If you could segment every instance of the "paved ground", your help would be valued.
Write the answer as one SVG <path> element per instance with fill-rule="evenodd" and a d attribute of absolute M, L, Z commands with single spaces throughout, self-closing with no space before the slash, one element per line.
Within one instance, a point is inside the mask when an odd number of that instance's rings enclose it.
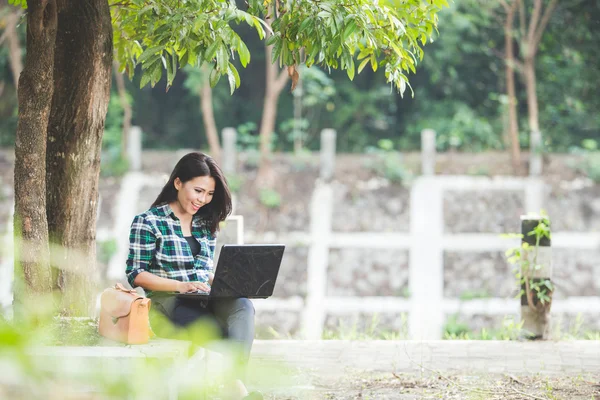
<path fill-rule="evenodd" d="M 261 390 L 267 399 L 296 400 L 394 399 L 403 400 L 421 399 L 514 400 L 520 399 L 567 400 L 600 400 L 600 341 L 541 342 L 481 341 L 255 341 L 248 379 L 251 388 Z M 0 397 L 18 400 L 35 398 L 56 399 L 107 399 L 126 398 L 114 393 L 112 397 L 100 394 L 109 387 L 137 393 L 142 398 L 178 400 L 197 399 L 217 400 L 220 383 L 231 365 L 231 359 L 222 355 L 225 349 L 216 347 L 209 351 L 199 351 L 190 360 L 184 356 L 187 343 L 166 341 L 145 346 L 113 346 L 43 347 L 32 349 L 28 352 L 36 361 L 36 385 L 22 385 L 29 379 L 10 363 L 0 364 Z M 123 380 L 117 384 L 114 380 L 116 376 Z M 172 361 L 167 369 L 166 358 Z"/>
<path fill-rule="evenodd" d="M 366 341 L 269 341 L 255 341 L 252 356 L 253 362 L 264 363 L 281 361 L 295 367 L 309 369 L 317 367 L 324 371 L 336 371 L 343 367 L 356 370 L 377 371 L 414 372 L 423 368 L 446 372 L 466 372 L 528 374 L 537 373 L 550 374 L 567 373 L 571 374 L 588 373 L 597 373 L 600 377 L 600 341 L 523 342 L 513 341 Z"/>
<path fill-rule="evenodd" d="M 434 341 L 428 342 L 406 341 L 256 341 L 251 364 L 253 374 L 252 383 L 263 391 L 269 399 L 430 399 L 575 399 L 600 400 L 600 342 L 590 341 L 549 342 L 469 341 Z"/>

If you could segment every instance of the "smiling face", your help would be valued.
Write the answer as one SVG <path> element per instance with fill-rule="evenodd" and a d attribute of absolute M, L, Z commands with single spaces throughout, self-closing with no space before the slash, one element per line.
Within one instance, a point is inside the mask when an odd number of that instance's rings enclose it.
<path fill-rule="evenodd" d="M 178 178 L 175 179 L 174 184 L 177 191 L 177 200 L 170 204 L 176 215 L 181 219 L 191 218 L 201 207 L 211 202 L 214 195 L 215 187 L 215 179 L 210 176 L 198 176 L 184 183 Z"/>

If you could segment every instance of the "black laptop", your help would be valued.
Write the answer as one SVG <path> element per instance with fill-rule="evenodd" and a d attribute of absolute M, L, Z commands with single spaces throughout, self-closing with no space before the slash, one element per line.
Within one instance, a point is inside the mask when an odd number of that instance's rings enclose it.
<path fill-rule="evenodd" d="M 272 295 L 283 256 L 285 245 L 277 244 L 262 244 L 234 245 L 224 244 L 221 248 L 210 293 L 200 292 L 177 293 L 176 297 L 189 299 L 208 298 L 237 298 L 241 297 L 252 298 L 266 298 Z"/>

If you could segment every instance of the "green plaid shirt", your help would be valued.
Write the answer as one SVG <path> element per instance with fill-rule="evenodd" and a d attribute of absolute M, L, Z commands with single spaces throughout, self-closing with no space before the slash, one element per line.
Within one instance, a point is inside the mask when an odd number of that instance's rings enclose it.
<path fill-rule="evenodd" d="M 200 244 L 200 252 L 194 257 L 188 243 L 183 235 L 180 221 L 175 215 L 168 203 L 154 207 L 135 217 L 131 226 L 129 239 L 130 243 L 126 271 L 127 278 L 131 286 L 135 288 L 134 281 L 136 276 L 141 272 L 146 271 L 161 277 L 183 281 L 196 281 L 207 282 L 209 273 L 213 271 L 213 261 L 216 243 L 216 236 L 212 234 L 204 222 L 200 217 L 193 216 L 191 233 Z M 146 291 L 147 296 L 151 297 L 152 291 Z"/>

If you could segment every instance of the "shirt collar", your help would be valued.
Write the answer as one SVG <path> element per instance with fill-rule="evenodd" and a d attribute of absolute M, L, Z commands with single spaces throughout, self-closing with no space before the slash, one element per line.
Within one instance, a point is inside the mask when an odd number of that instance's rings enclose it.
<path fill-rule="evenodd" d="M 157 207 L 165 216 L 169 216 L 170 217 L 174 220 L 178 220 L 180 219 L 176 216 L 169 203 L 164 204 Z M 192 219 L 192 223 L 196 223 L 196 224 L 200 223 L 201 219 L 201 215 L 195 214 Z"/>

